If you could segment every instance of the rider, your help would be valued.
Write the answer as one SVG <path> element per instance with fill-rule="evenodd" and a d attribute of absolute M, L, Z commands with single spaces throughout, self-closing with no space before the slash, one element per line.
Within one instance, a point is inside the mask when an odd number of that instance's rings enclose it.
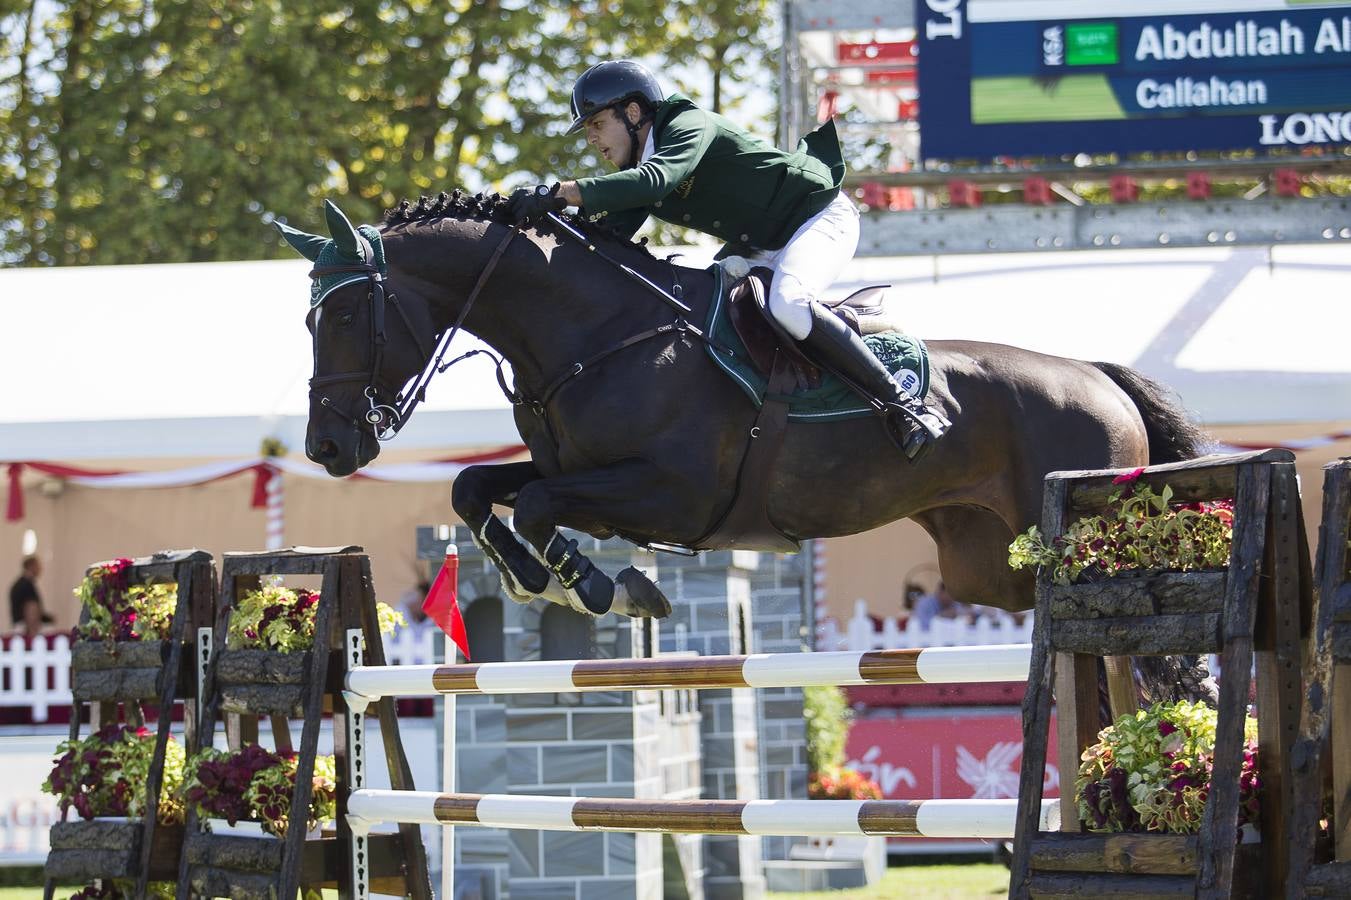
<path fill-rule="evenodd" d="M 912 460 L 943 434 L 949 423 L 899 386 L 858 335 L 815 299 L 834 282 L 857 249 L 860 216 L 849 198 L 840 188 L 845 168 L 832 120 L 804 138 L 794 153 L 783 152 L 718 115 L 701 109 L 679 93 L 664 96 L 653 73 L 637 62 L 622 60 L 598 63 L 579 77 L 572 92 L 572 133 L 585 128 L 587 140 L 619 172 L 515 191 L 509 209 L 516 222 L 531 221 L 569 206 L 583 207 L 587 214 L 607 214 L 606 223 L 624 237 L 632 237 L 649 215 L 713 235 L 728 243 L 719 256 L 736 254 L 774 270 L 767 301 L 772 316 L 810 358 L 847 379 L 886 404 L 888 432 Z"/>

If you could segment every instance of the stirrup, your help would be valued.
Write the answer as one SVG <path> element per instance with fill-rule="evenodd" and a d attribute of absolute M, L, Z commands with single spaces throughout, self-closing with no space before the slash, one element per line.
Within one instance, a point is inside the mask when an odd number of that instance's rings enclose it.
<path fill-rule="evenodd" d="M 951 426 L 951 422 L 946 419 L 942 414 L 930 408 L 917 398 L 910 396 L 900 402 L 887 404 L 887 409 L 897 411 L 926 432 L 928 436 L 936 440 L 942 437 Z"/>

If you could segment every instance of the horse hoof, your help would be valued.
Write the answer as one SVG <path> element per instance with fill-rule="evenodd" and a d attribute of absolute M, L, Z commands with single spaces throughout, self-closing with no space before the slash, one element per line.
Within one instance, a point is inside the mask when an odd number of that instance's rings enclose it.
<path fill-rule="evenodd" d="M 670 603 L 661 590 L 644 573 L 633 567 L 628 567 L 618 573 L 615 579 L 614 603 L 612 609 L 615 613 L 631 617 L 666 618 L 671 614 L 672 610 Z"/>

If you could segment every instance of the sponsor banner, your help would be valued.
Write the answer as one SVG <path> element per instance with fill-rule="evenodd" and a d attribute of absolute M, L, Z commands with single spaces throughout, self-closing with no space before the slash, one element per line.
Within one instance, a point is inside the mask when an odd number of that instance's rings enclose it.
<path fill-rule="evenodd" d="M 878 783 L 886 799 L 982 799 L 1017 798 L 1022 754 L 1022 720 L 1019 708 L 1003 710 L 858 718 L 851 725 L 846 745 L 847 764 Z M 1046 797 L 1059 797 L 1059 774 L 1056 762 L 1055 725 L 1053 716 L 1043 785 Z"/>
<path fill-rule="evenodd" d="M 1351 143 L 1351 3 L 1262 0 L 1179 0 L 1173 3 L 1084 0 L 917 0 L 920 49 L 921 151 L 929 159 L 986 158 L 997 156 L 1185 150 L 1235 150 Z"/>
<path fill-rule="evenodd" d="M 52 824 L 61 820 L 56 798 L 41 791 L 41 786 L 52 770 L 56 745 L 67 736 L 66 730 L 39 735 L 0 736 L 0 766 L 5 773 L 5 787 L 0 790 L 0 866 L 21 865 L 40 865 L 44 863 L 49 849 L 49 831 Z"/>

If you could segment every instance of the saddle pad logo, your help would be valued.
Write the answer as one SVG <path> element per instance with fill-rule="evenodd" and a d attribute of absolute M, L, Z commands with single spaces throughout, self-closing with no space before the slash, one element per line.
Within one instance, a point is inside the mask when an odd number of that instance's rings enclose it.
<path fill-rule="evenodd" d="M 906 392 L 912 394 L 917 394 L 920 389 L 920 380 L 918 375 L 914 372 L 908 369 L 901 369 L 895 376 L 900 387 Z"/>
<path fill-rule="evenodd" d="M 676 188 L 676 193 L 683 199 L 687 199 L 692 191 L 695 180 L 695 176 L 691 176 L 679 184 Z"/>

